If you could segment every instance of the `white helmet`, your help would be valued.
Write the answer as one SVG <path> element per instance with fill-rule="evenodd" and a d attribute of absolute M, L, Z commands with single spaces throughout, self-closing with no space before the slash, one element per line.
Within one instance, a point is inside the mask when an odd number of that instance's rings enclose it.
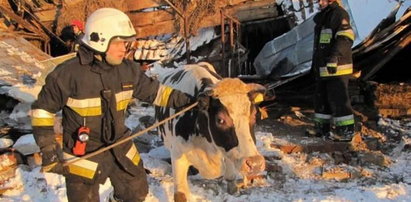
<path fill-rule="evenodd" d="M 119 10 L 112 8 L 102 8 L 95 11 L 88 17 L 86 22 L 84 35 L 82 39 L 82 42 L 89 47 L 98 52 L 103 53 L 107 51 L 110 41 L 114 38 L 120 38 L 124 40 L 135 40 L 136 33 L 134 28 L 129 18 L 126 14 Z"/>

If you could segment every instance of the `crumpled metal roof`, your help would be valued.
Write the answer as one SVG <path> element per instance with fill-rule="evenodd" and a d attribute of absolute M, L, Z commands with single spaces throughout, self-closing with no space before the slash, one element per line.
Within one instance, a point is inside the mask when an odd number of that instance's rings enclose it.
<path fill-rule="evenodd" d="M 6 32 L 0 32 L 0 94 L 5 94 L 18 100 L 26 102 L 32 102 L 36 97 L 44 82 L 46 75 L 58 64 L 65 60 L 74 56 L 76 54 L 71 54 L 56 58 L 53 58 L 49 55 L 43 52 L 21 36 Z"/>
<path fill-rule="evenodd" d="M 313 30 L 314 25 L 313 16 L 288 32 L 265 44 L 263 48 L 254 60 L 254 65 L 257 74 L 263 77 L 277 78 L 293 76 L 298 74 L 307 72 L 311 67 L 312 51 L 314 36 Z"/>

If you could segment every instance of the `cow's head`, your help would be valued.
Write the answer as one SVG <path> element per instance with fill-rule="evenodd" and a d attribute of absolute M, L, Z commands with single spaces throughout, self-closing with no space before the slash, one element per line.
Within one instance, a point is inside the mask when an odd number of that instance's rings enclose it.
<path fill-rule="evenodd" d="M 238 79 L 225 78 L 210 88 L 206 88 L 204 93 L 209 95 L 209 101 L 207 106 L 202 106 L 198 115 L 198 130 L 200 134 L 205 136 L 209 142 L 212 142 L 219 147 L 224 154 L 225 173 L 225 177 L 229 179 L 234 179 L 239 172 L 243 176 L 255 175 L 265 169 L 265 161 L 262 155 L 257 151 L 255 143 L 254 128 L 256 120 L 256 112 L 255 101 L 258 96 L 265 92 L 265 88 L 257 84 L 246 84 Z"/>

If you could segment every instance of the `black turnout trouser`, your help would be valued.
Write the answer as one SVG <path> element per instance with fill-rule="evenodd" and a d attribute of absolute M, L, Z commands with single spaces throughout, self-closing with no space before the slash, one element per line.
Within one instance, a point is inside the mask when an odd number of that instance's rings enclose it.
<path fill-rule="evenodd" d="M 115 198 L 125 202 L 143 202 L 148 192 L 148 187 L 147 178 L 144 167 L 142 162 L 140 162 L 139 167 L 141 171 L 139 176 L 133 176 L 123 170 L 117 163 L 118 162 L 113 162 L 112 169 L 108 177 L 109 177 L 112 185 L 114 189 L 114 196 Z M 99 183 L 91 184 L 84 183 L 80 182 L 66 182 L 68 202 L 99 202 Z"/>
<path fill-rule="evenodd" d="M 314 101 L 315 109 L 315 113 L 328 114 L 334 117 L 340 117 L 348 115 L 353 114 L 353 110 L 352 109 L 348 91 L 348 81 L 349 81 L 347 76 L 338 76 L 322 79 L 318 79 L 316 83 L 316 88 Z"/>

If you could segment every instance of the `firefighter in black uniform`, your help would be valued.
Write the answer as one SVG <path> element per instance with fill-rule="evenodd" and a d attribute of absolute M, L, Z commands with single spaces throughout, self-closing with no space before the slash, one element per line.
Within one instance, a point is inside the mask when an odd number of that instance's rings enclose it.
<path fill-rule="evenodd" d="M 315 27 L 314 34 L 314 50 L 312 62 L 312 69 L 316 78 L 316 90 L 314 100 L 315 115 L 314 115 L 316 135 L 331 139 L 335 141 L 351 141 L 354 134 L 354 118 L 349 96 L 348 91 L 348 84 L 349 78 L 353 71 L 351 46 L 354 40 L 354 33 L 350 25 L 350 21 L 348 13 L 334 0 L 319 0 L 319 3 L 321 11 L 314 17 Z"/>
<path fill-rule="evenodd" d="M 124 12 L 111 8 L 103 8 L 95 11 L 88 17 L 83 38 L 76 58 L 71 59 L 58 66 L 47 76 L 46 81 L 37 99 L 32 106 L 32 122 L 34 137 L 41 150 L 43 169 L 58 173 L 63 174 L 66 180 L 67 196 L 69 201 L 99 201 L 99 185 L 105 182 L 108 176 L 114 188 L 114 197 L 123 201 L 143 201 L 148 193 L 148 187 L 145 170 L 138 151 L 134 144 L 130 141 L 93 157 L 76 162 L 67 166 L 62 166 L 63 162 L 95 151 L 129 136 L 129 131 L 124 124 L 127 105 L 134 98 L 161 106 L 176 108 L 182 107 L 194 101 L 191 97 L 181 92 L 160 84 L 157 80 L 153 80 L 147 77 L 134 62 L 124 59 L 128 40 L 135 40 L 136 33 L 130 20 Z M 63 139 L 62 150 L 55 138 L 53 128 L 55 114 L 62 110 Z"/>

